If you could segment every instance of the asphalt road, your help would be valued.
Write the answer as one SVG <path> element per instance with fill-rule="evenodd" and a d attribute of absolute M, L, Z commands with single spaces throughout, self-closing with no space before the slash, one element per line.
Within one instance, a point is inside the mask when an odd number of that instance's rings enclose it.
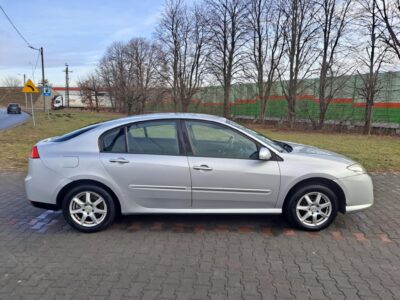
<path fill-rule="evenodd" d="M 0 131 L 8 128 L 16 126 L 16 125 L 25 121 L 30 118 L 30 115 L 24 112 L 20 114 L 7 114 L 7 109 L 0 108 Z"/>

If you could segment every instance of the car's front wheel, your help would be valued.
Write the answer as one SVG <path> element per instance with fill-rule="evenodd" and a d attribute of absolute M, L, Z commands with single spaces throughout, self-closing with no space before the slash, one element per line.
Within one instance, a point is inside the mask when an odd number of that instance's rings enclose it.
<path fill-rule="evenodd" d="M 313 231 L 317 231 L 325 228 L 331 224 L 337 216 L 338 208 L 338 199 L 334 192 L 328 187 L 324 185 L 315 184 L 311 184 L 300 187 L 292 194 L 287 204 L 285 213 L 290 223 L 296 227 L 304 230 Z"/>
<path fill-rule="evenodd" d="M 83 185 L 71 189 L 65 196 L 62 206 L 63 213 L 66 220 L 72 227 L 80 231 L 89 233 L 90 232 L 96 232 L 104 229 L 110 225 L 114 221 L 116 213 L 115 205 L 113 199 L 109 193 L 104 189 L 95 185 Z"/>

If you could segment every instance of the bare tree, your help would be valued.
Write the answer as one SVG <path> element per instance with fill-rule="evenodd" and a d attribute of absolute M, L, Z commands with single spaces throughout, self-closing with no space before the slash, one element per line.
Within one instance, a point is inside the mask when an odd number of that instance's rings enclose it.
<path fill-rule="evenodd" d="M 264 123 L 268 99 L 274 82 L 277 78 L 277 69 L 281 61 L 283 50 L 283 35 L 282 12 L 279 8 L 279 4 L 270 0 L 251 0 L 248 6 L 249 11 L 248 16 L 249 31 L 251 51 L 250 60 L 254 68 L 255 72 L 254 76 L 256 80 L 260 104 L 259 111 L 259 122 Z"/>
<path fill-rule="evenodd" d="M 383 33 L 383 38 L 385 42 L 396 55 L 400 60 L 400 37 L 399 39 L 400 33 L 400 4 L 399 0 L 374 0 L 376 8 L 377 9 L 379 18 L 383 21 L 386 29 Z"/>
<path fill-rule="evenodd" d="M 116 110 L 122 112 L 127 112 L 127 86 L 126 64 L 125 45 L 120 42 L 116 42 L 108 47 L 105 54 L 100 61 L 98 69 L 98 72 L 103 81 L 106 82 L 110 92 L 113 96 L 115 103 Z"/>
<path fill-rule="evenodd" d="M 158 79 L 160 60 L 160 48 L 154 43 L 142 38 L 134 38 L 126 44 L 122 43 L 113 43 L 107 50 L 98 67 L 98 72 L 103 84 L 109 92 L 116 108 L 129 114 L 134 113 L 138 114 L 144 111 L 146 102 L 150 95 L 149 91 L 158 85 Z"/>
<path fill-rule="evenodd" d="M 113 80 L 114 80 L 114 72 L 112 64 L 108 61 L 106 56 L 104 56 L 100 61 L 100 62 L 97 69 L 97 74 L 105 89 L 108 92 L 110 100 L 112 111 L 116 112 L 117 108 L 117 100 L 114 93 L 114 88 L 115 84 Z"/>
<path fill-rule="evenodd" d="M 132 103 L 134 107 L 134 112 L 139 114 L 144 112 L 146 100 L 148 100 L 150 89 L 156 87 L 157 74 L 160 50 L 157 45 L 142 38 L 133 38 L 127 45 L 127 58 L 131 63 L 133 75 L 132 85 L 130 88 Z"/>
<path fill-rule="evenodd" d="M 2 81 L 2 85 L 6 87 L 9 87 L 16 88 L 21 86 L 21 83 L 23 86 L 22 80 L 15 76 L 10 76 L 12 75 L 5 77 Z"/>
<path fill-rule="evenodd" d="M 204 47 L 206 40 L 205 22 L 203 13 L 201 8 L 197 5 L 189 7 L 181 0 L 168 0 L 161 21 L 158 26 L 156 35 L 164 52 L 165 66 L 163 75 L 165 80 L 172 89 L 172 99 L 177 110 L 179 104 L 182 111 L 187 111 L 193 96 L 197 91 L 203 79 L 206 55 L 204 51 Z"/>
<path fill-rule="evenodd" d="M 360 96 L 364 98 L 366 104 L 364 116 L 364 125 L 363 134 L 370 134 L 374 102 L 381 88 L 382 88 L 378 80 L 378 75 L 387 55 L 388 45 L 382 42 L 382 41 L 379 37 L 381 21 L 379 17 L 379 11 L 377 5 L 376 0 L 359 0 L 358 3 L 359 4 L 358 23 L 361 29 L 361 35 L 369 38 L 365 41 L 364 48 L 359 57 L 362 67 L 368 70 L 366 74 L 358 72 L 363 84 L 359 90 Z"/>
<path fill-rule="evenodd" d="M 85 79 L 82 79 L 78 81 L 78 85 L 81 91 L 81 93 L 82 99 L 84 103 L 88 103 L 90 108 L 95 110 L 98 111 L 100 107 L 99 94 L 101 90 L 101 85 L 100 78 L 94 73 L 88 75 Z"/>
<path fill-rule="evenodd" d="M 315 2 L 311 0 L 286 0 L 281 2 L 280 9 L 283 11 L 285 28 L 284 35 L 286 47 L 285 54 L 287 65 L 284 70 L 279 70 L 280 80 L 285 98 L 288 104 L 288 119 L 289 127 L 292 128 L 294 124 L 296 113 L 296 98 L 305 79 L 311 75 L 311 71 L 317 57 L 316 53 L 315 44 L 318 28 L 316 21 L 317 6 Z"/>
<path fill-rule="evenodd" d="M 231 87 L 233 82 L 244 69 L 243 56 L 243 47 L 246 40 L 246 32 L 247 26 L 245 25 L 246 15 L 248 11 L 246 8 L 246 1 L 242 0 L 204 0 L 207 7 L 207 20 L 208 26 L 210 55 L 209 64 L 209 70 L 223 88 L 223 112 L 225 117 L 229 117 L 230 113 L 230 102 Z"/>
<path fill-rule="evenodd" d="M 328 107 L 334 97 L 333 91 L 334 91 L 339 79 L 349 71 L 349 68 L 339 66 L 334 73 L 334 69 L 335 65 L 340 58 L 338 54 L 342 49 L 341 44 L 346 28 L 350 21 L 349 15 L 350 5 L 353 0 L 319 0 L 318 6 L 319 5 L 321 13 L 317 14 L 318 26 L 320 28 L 322 41 L 320 43 L 322 47 L 320 57 L 319 90 L 319 120 L 317 128 L 320 129 L 323 127 Z"/>

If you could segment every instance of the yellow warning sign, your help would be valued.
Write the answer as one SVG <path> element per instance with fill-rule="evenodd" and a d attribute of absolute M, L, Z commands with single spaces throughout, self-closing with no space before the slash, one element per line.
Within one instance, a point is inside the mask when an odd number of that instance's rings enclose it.
<path fill-rule="evenodd" d="M 39 93 L 39 91 L 33 82 L 29 79 L 28 80 L 25 84 L 22 90 L 23 93 Z"/>

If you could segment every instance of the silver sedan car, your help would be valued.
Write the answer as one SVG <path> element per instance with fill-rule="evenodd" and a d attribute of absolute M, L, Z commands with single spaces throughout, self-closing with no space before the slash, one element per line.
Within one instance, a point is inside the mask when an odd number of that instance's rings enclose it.
<path fill-rule="evenodd" d="M 62 209 L 66 221 L 73 227 L 84 232 L 94 232 L 105 228 L 111 224 L 118 213 L 125 215 L 154 213 L 195 214 L 223 213 L 228 214 L 284 214 L 292 225 L 305 230 L 321 230 L 333 222 L 338 213 L 354 212 L 370 207 L 374 203 L 372 180 L 361 165 L 341 155 L 309 146 L 270 139 L 252 130 L 224 118 L 209 115 L 176 113 L 178 114 L 154 114 L 134 116 L 88 126 L 59 137 L 49 138 L 39 142 L 33 147 L 29 161 L 29 170 L 25 181 L 27 196 L 34 206 L 49 209 Z"/>

